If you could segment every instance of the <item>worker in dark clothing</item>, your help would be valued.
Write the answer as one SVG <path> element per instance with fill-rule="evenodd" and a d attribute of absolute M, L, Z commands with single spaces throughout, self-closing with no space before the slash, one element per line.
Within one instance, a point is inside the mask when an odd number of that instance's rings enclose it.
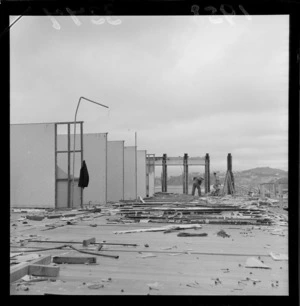
<path fill-rule="evenodd" d="M 212 173 L 214 174 L 215 184 L 213 185 L 214 191 L 213 189 L 212 195 L 217 195 L 215 196 L 219 195 L 220 191 L 220 182 L 219 177 L 218 177 L 216 172 Z"/>
<path fill-rule="evenodd" d="M 204 179 L 202 177 L 198 176 L 199 177 L 194 177 L 193 179 L 192 194 L 194 197 L 195 193 L 195 189 L 199 190 L 198 191 L 199 198 L 201 195 L 201 187 L 200 187 L 202 182 Z"/>

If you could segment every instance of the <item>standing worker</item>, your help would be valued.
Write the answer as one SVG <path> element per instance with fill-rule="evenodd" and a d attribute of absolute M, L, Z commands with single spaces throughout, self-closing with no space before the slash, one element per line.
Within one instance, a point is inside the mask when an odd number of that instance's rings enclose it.
<path fill-rule="evenodd" d="M 215 184 L 213 186 L 214 190 L 212 194 L 215 195 L 219 195 L 220 187 L 220 182 L 219 177 L 218 177 L 216 172 L 212 173 L 214 174 Z"/>
<path fill-rule="evenodd" d="M 203 177 L 199 176 L 195 177 L 193 177 L 192 195 L 194 196 L 195 195 L 195 191 L 196 187 L 198 190 L 198 194 L 200 198 L 201 195 L 201 188 L 200 186 L 203 180 L 204 180 Z"/>

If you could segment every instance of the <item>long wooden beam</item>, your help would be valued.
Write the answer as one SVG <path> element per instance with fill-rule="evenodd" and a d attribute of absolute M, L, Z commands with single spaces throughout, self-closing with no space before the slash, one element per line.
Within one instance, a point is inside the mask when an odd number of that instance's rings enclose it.
<path fill-rule="evenodd" d="M 167 166 L 179 166 L 177 165 L 183 166 L 184 162 L 184 157 L 168 157 L 167 156 L 166 161 Z M 204 166 L 205 164 L 205 157 L 189 157 L 187 160 L 187 165 L 200 165 Z M 163 166 L 163 163 L 164 157 L 155 157 L 155 166 Z"/>

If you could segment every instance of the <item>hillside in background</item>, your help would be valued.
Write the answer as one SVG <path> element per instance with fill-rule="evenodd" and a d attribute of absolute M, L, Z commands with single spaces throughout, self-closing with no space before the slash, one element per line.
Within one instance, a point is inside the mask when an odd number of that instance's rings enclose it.
<path fill-rule="evenodd" d="M 247 187 L 252 187 L 256 188 L 262 183 L 273 183 L 275 182 L 283 184 L 288 184 L 288 172 L 283 170 L 266 167 L 261 167 L 242 171 L 233 171 L 234 175 L 235 182 L 237 185 L 241 185 Z M 172 176 L 168 177 L 168 185 L 181 186 L 183 183 L 183 175 L 179 175 L 177 176 Z M 225 178 L 226 172 L 217 172 L 221 183 L 223 183 Z M 195 175 L 198 175 L 198 171 L 197 173 L 189 173 L 189 184 L 192 184 L 192 180 Z M 155 186 L 161 185 L 161 177 L 155 177 Z M 211 173 L 210 178 L 211 184 L 214 184 L 214 180 L 213 173 Z M 205 173 L 202 173 L 203 178 Z"/>
<path fill-rule="evenodd" d="M 249 187 L 257 187 L 259 184 L 264 183 L 275 183 L 288 184 L 288 172 L 283 170 L 270 168 L 271 167 L 259 167 L 261 168 L 256 168 L 248 170 L 238 172 L 234 172 L 234 175 L 236 184 L 243 185 Z"/>

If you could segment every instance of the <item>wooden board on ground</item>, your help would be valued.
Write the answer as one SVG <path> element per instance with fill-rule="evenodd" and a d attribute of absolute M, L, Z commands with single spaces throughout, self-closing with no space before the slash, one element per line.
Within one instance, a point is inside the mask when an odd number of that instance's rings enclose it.
<path fill-rule="evenodd" d="M 51 263 L 51 257 L 50 255 L 46 255 L 32 261 L 33 262 L 27 263 L 21 263 L 14 266 L 10 268 L 10 282 L 13 282 L 19 279 L 28 274 L 29 270 L 29 265 L 32 264 L 46 265 Z"/>
<path fill-rule="evenodd" d="M 85 246 L 85 247 L 92 243 L 95 243 L 96 241 L 96 239 L 95 238 L 91 238 L 89 239 L 83 240 L 83 246 Z"/>
<path fill-rule="evenodd" d="M 34 264 L 29 264 L 28 269 L 28 275 L 39 276 L 53 277 L 57 277 L 59 273 L 59 267 L 53 266 L 42 265 Z"/>
<path fill-rule="evenodd" d="M 54 256 L 53 259 L 53 263 L 62 264 L 66 263 L 71 264 L 81 264 L 92 263 L 96 263 L 96 257 L 90 257 L 76 256 L 69 257 L 71 256 Z"/>

